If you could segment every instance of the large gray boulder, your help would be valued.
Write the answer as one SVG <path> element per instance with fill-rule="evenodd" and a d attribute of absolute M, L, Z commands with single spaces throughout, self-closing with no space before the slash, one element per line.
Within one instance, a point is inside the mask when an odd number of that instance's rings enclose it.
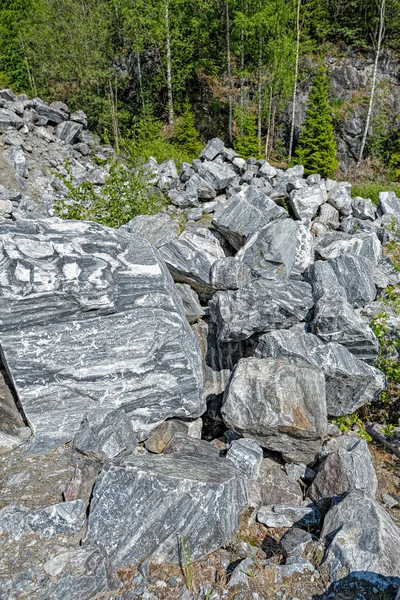
<path fill-rule="evenodd" d="M 159 213 L 155 215 L 138 215 L 125 224 L 120 227 L 121 230 L 133 233 L 140 237 L 144 237 L 148 241 L 157 248 L 159 248 L 179 237 L 179 227 L 166 213 Z"/>
<path fill-rule="evenodd" d="M 194 290 L 187 284 L 181 284 L 177 283 L 176 287 L 183 303 L 184 311 L 189 323 L 194 323 L 204 315 L 204 311 L 200 304 L 198 296 Z"/>
<path fill-rule="evenodd" d="M 210 161 L 217 157 L 218 154 L 221 153 L 224 148 L 224 142 L 219 138 L 217 137 L 209 140 L 207 144 L 200 154 L 200 158 L 206 160 Z"/>
<path fill-rule="evenodd" d="M 210 162 L 206 161 L 198 165 L 197 171 L 198 175 L 208 183 L 212 188 L 218 192 L 222 192 L 236 179 L 237 175 L 231 166 L 227 163 Z"/>
<path fill-rule="evenodd" d="M 153 562 L 180 562 L 183 552 L 190 548 L 191 560 L 197 560 L 228 542 L 239 523 L 239 514 L 247 505 L 246 479 L 228 460 L 210 456 L 149 456 L 135 457 L 129 464 L 109 467 L 102 472 L 96 482 L 91 503 L 87 535 L 84 544 L 96 543 L 104 547 L 111 561 L 116 568 L 137 564 L 148 557 Z"/>
<path fill-rule="evenodd" d="M 400 214 L 400 198 L 397 198 L 395 192 L 380 192 L 379 195 L 377 210 L 377 214 L 380 216 L 388 214 L 391 215 L 396 215 Z"/>
<path fill-rule="evenodd" d="M 289 204 L 296 218 L 307 224 L 309 224 L 317 212 L 319 207 L 327 201 L 327 195 L 326 188 L 324 183 L 320 183 L 320 184 L 312 186 L 303 187 L 299 189 L 295 189 L 290 192 L 289 199 Z"/>
<path fill-rule="evenodd" d="M 271 280 L 261 279 L 251 282 L 248 286 L 236 291 L 220 291 L 215 294 L 209 304 L 211 317 L 217 325 L 219 338 L 223 341 L 234 341 L 243 340 L 250 337 L 256 333 L 271 331 L 276 329 L 287 328 L 305 319 L 313 303 L 310 285 L 304 282 L 276 278 Z"/>
<path fill-rule="evenodd" d="M 380 351 L 380 345 L 378 340 L 371 329 L 362 318 L 351 306 L 347 301 L 341 298 L 333 298 L 329 296 L 323 296 L 317 303 L 315 307 L 313 319 L 311 323 L 311 331 L 319 337 L 323 342 L 336 342 L 343 345 L 353 354 L 358 358 L 373 363 L 375 362 Z"/>
<path fill-rule="evenodd" d="M 336 451 L 328 453 L 323 459 L 318 469 L 316 478 L 314 479 L 308 492 L 308 496 L 315 502 L 322 500 L 334 498 L 355 489 L 363 490 L 374 498 L 377 490 L 378 482 L 372 461 L 367 442 L 361 439 L 347 436 L 342 436 L 337 439 L 341 446 Z"/>
<path fill-rule="evenodd" d="M 346 298 L 346 292 L 344 287 L 340 284 L 332 267 L 328 261 L 319 260 L 311 264 L 307 269 L 303 275 L 304 279 L 312 286 L 313 297 L 315 303 L 324 296 L 332 296 L 334 299 L 338 297 L 342 298 Z"/>
<path fill-rule="evenodd" d="M 255 277 L 255 276 L 249 266 L 240 261 L 235 257 L 227 257 L 218 260 L 213 263 L 210 274 L 212 287 L 217 290 L 232 290 L 239 289 L 248 285 Z"/>
<path fill-rule="evenodd" d="M 63 122 L 68 120 L 68 115 L 66 112 L 59 109 L 53 106 L 49 106 L 44 103 L 37 103 L 35 109 L 38 115 L 47 120 L 47 124 L 53 125 L 57 125 Z"/>
<path fill-rule="evenodd" d="M 299 505 L 303 500 L 303 493 L 300 484 L 296 481 L 291 481 L 282 466 L 278 463 L 265 457 L 261 462 L 257 479 L 250 484 L 250 497 L 253 505 L 257 507 L 278 504 Z"/>
<path fill-rule="evenodd" d="M 350 254 L 345 254 L 336 257 L 329 260 L 329 264 L 332 268 L 340 285 L 345 289 L 347 301 L 355 308 L 359 308 L 373 301 L 376 296 L 376 290 L 373 278 L 374 270 L 374 263 L 367 258 Z"/>
<path fill-rule="evenodd" d="M 230 197 L 228 201 L 216 210 L 212 222 L 216 229 L 222 233 L 235 249 L 239 249 L 251 234 L 258 231 L 269 222 L 287 217 L 287 212 L 281 207 L 275 204 L 263 190 L 253 186 L 247 186 L 242 188 L 239 192 Z"/>
<path fill-rule="evenodd" d="M 66 121 L 59 123 L 55 129 L 55 134 L 58 138 L 66 143 L 72 145 L 79 142 L 81 133 L 83 128 L 81 124 L 71 121 Z"/>
<path fill-rule="evenodd" d="M 225 257 L 225 253 L 216 235 L 210 230 L 206 228 L 196 228 L 194 229 L 187 229 L 180 235 L 178 239 L 172 241 L 160 248 L 160 254 L 165 261 L 173 277 L 174 281 L 189 284 L 199 295 L 201 299 L 209 299 L 215 291 L 211 284 L 211 268 L 214 262 Z"/>
<path fill-rule="evenodd" d="M 312 234 L 304 224 L 290 219 L 281 219 L 268 224 L 257 233 L 251 236 L 235 257 L 256 270 L 288 277 L 293 272 L 302 273 L 314 260 L 314 251 Z"/>
<path fill-rule="evenodd" d="M 322 566 L 332 581 L 338 581 L 352 574 L 359 578 L 370 580 L 373 583 L 379 581 L 379 576 L 387 578 L 395 578 L 398 584 L 400 557 L 400 529 L 396 526 L 382 507 L 367 493 L 361 490 L 353 490 L 338 504 L 330 509 L 325 518 L 320 538 L 328 545 Z"/>
<path fill-rule="evenodd" d="M 352 254 L 365 257 L 376 265 L 382 256 L 382 246 L 375 232 L 360 232 L 353 235 L 341 232 L 331 232 L 317 238 L 315 249 L 317 257 L 325 260 L 339 256 L 343 254 Z"/>
<path fill-rule="evenodd" d="M 18 129 L 22 128 L 24 124 L 24 120 L 20 117 L 14 112 L 8 109 L 0 108 L 0 132 L 4 132 L 10 127 Z"/>
<path fill-rule="evenodd" d="M 358 196 L 353 198 L 352 202 L 353 206 L 353 214 L 355 218 L 363 220 L 372 221 L 376 220 L 376 207 L 372 203 L 371 199 L 364 199 Z"/>
<path fill-rule="evenodd" d="M 196 417 L 203 413 L 201 365 L 200 351 L 183 311 L 176 289 L 165 265 L 148 242 L 133 235 L 113 230 L 95 223 L 55 220 L 41 222 L 19 221 L 14 224 L 0 224 L 0 241 L 3 275 L 0 288 L 0 341 L 6 368 L 10 374 L 26 418 L 33 431 L 36 449 L 49 450 L 73 438 L 86 414 L 106 415 L 119 407 L 123 407 L 140 438 L 168 417 Z"/>
<path fill-rule="evenodd" d="M 320 369 L 325 374 L 326 388 L 326 402 L 328 415 L 339 416 L 351 413 L 365 404 L 376 400 L 384 389 L 386 384 L 384 374 L 377 369 L 358 359 L 342 345 L 338 343 L 324 343 L 315 335 L 293 328 L 294 329 L 276 331 L 265 334 L 260 337 L 255 350 L 255 356 L 262 358 L 284 358 L 296 364 L 301 364 L 305 362 Z"/>
<path fill-rule="evenodd" d="M 347 182 L 337 182 L 329 192 L 328 197 L 328 203 L 332 204 L 342 215 L 347 216 L 352 214 L 351 184 Z"/>
<path fill-rule="evenodd" d="M 324 375 L 318 370 L 307 365 L 298 366 L 281 359 L 244 358 L 240 360 L 234 370 L 225 394 L 222 415 L 227 426 L 241 434 L 257 441 L 262 447 L 282 453 L 283 457 L 288 461 L 308 463 L 312 461 L 321 447 L 326 430 L 327 422 Z"/>

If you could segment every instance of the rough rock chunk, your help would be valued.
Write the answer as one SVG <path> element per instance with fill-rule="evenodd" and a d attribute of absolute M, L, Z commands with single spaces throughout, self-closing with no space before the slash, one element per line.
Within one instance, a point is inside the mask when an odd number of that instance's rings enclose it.
<path fill-rule="evenodd" d="M 86 505 L 83 499 L 30 510 L 28 507 L 13 503 L 0 510 L 0 534 L 7 534 L 11 539 L 18 540 L 23 536 L 36 533 L 46 538 L 50 538 L 59 534 L 66 535 L 79 531 L 84 525 L 86 518 Z"/>
<path fill-rule="evenodd" d="M 297 527 L 294 527 L 285 534 L 280 541 L 280 546 L 282 550 L 283 556 L 286 558 L 290 556 L 301 556 L 305 551 L 307 547 L 314 539 L 311 533 Z"/>
<path fill-rule="evenodd" d="M 337 229 L 340 224 L 340 215 L 338 211 L 332 205 L 325 203 L 320 206 L 318 217 L 315 220 L 315 221 L 323 224 L 330 229 Z"/>
<path fill-rule="evenodd" d="M 245 436 L 255 440 L 263 447 L 280 452 L 287 461 L 310 463 L 319 450 L 326 431 L 327 424 L 324 375 L 315 368 L 294 365 L 284 360 L 246 358 L 240 360 L 234 370 L 228 387 L 225 393 L 222 415 L 227 426 Z"/>
<path fill-rule="evenodd" d="M 80 135 L 83 128 L 81 124 L 71 121 L 65 121 L 57 125 L 54 133 L 59 139 L 63 140 L 66 144 L 70 144 L 72 145 L 80 141 Z"/>
<path fill-rule="evenodd" d="M 9 128 L 7 127 L 12 127 L 17 129 L 21 129 L 24 124 L 24 120 L 19 117 L 16 113 L 8 109 L 0 108 L 0 132 L 4 132 Z"/>
<path fill-rule="evenodd" d="M 229 460 L 250 479 L 256 480 L 258 478 L 262 460 L 263 458 L 263 450 L 255 440 L 249 439 L 241 439 L 237 440 L 233 440 L 225 457 Z"/>
<path fill-rule="evenodd" d="M 200 319 L 205 314 L 203 309 L 200 304 L 199 299 L 195 291 L 187 284 L 179 284 L 179 282 L 176 286 L 181 298 L 183 305 L 185 314 L 189 322 L 189 323 L 193 323 Z"/>
<path fill-rule="evenodd" d="M 107 458 L 112 459 L 124 453 L 132 451 L 137 444 L 138 439 L 133 430 L 132 424 L 129 418 L 122 409 L 118 409 L 104 416 L 104 415 L 91 414 L 85 417 L 79 429 L 74 438 L 73 444 L 75 449 L 82 453 L 94 458 L 102 459 Z"/>
<path fill-rule="evenodd" d="M 143 237 L 156 247 L 159 248 L 177 238 L 179 234 L 179 227 L 166 213 L 159 213 L 155 215 L 140 215 L 135 217 L 119 229 L 137 234 L 138 236 Z"/>
<path fill-rule="evenodd" d="M 320 206 L 327 201 L 327 194 L 325 184 L 320 184 L 313 186 L 309 186 L 299 189 L 295 189 L 290 192 L 289 200 L 289 204 L 296 218 L 306 223 L 310 223 L 312 219 L 316 214 L 319 207 Z"/>
<path fill-rule="evenodd" d="M 169 420 L 161 424 L 153 431 L 145 442 L 145 446 L 149 451 L 157 454 L 161 453 L 176 433 L 188 434 L 188 427 L 184 422 L 176 420 Z"/>
<path fill-rule="evenodd" d="M 191 194 L 195 193 L 200 200 L 213 200 L 216 196 L 216 192 L 213 186 L 195 172 L 186 183 L 186 191 Z"/>
<path fill-rule="evenodd" d="M 36 112 L 42 117 L 46 119 L 48 124 L 57 125 L 63 122 L 68 120 L 68 114 L 65 112 L 53 106 L 49 106 L 43 103 L 38 103 L 36 106 Z"/>
<path fill-rule="evenodd" d="M 344 254 L 329 260 L 329 264 L 332 268 L 340 285 L 345 289 L 347 301 L 355 308 L 359 308 L 373 301 L 376 295 L 376 288 L 373 280 L 374 268 L 374 263 L 363 257 L 350 254 Z"/>
<path fill-rule="evenodd" d="M 323 296 L 318 302 L 314 311 L 314 315 L 311 325 L 312 332 L 325 342 L 336 342 L 346 347 L 352 354 L 361 359 L 374 363 L 379 353 L 380 349 L 379 341 L 374 334 L 371 329 L 347 301 L 340 298 L 335 299 Z"/>
<path fill-rule="evenodd" d="M 104 551 L 98 547 L 88 547 L 64 551 L 51 557 L 44 565 L 44 571 L 51 577 L 42 591 L 40 599 L 49 598 L 53 600 L 90 600 L 99 594 L 104 593 L 108 594 L 119 587 L 120 583 L 119 579 Z"/>
<path fill-rule="evenodd" d="M 400 214 L 400 198 L 397 198 L 395 192 L 380 192 L 378 202 L 377 212 L 379 216 L 385 215 L 387 214 L 392 215 Z"/>
<path fill-rule="evenodd" d="M 271 528 L 292 527 L 295 523 L 302 524 L 303 519 L 313 514 L 313 508 L 304 505 L 300 506 L 291 506 L 285 504 L 281 505 L 277 505 L 261 507 L 257 513 L 257 517 L 258 521 Z"/>
<path fill-rule="evenodd" d="M 14 146 L 6 150 L 3 153 L 10 165 L 15 169 L 16 173 L 22 177 L 27 177 L 28 173 L 27 160 L 24 152 L 22 148 L 18 146 Z"/>
<path fill-rule="evenodd" d="M 270 222 L 279 219 L 287 217 L 287 212 L 283 208 L 276 205 L 263 190 L 251 185 L 243 188 L 237 193 L 230 197 L 226 203 L 215 211 L 214 217 L 212 223 L 226 238 L 235 249 L 239 249 L 250 235 L 258 231 L 264 226 Z"/>
<path fill-rule="evenodd" d="M 303 223 L 297 222 L 290 219 L 282 219 L 271 223 L 262 228 L 259 232 L 250 237 L 244 246 L 238 253 L 236 258 L 258 271 L 262 271 L 287 277 L 293 272 L 302 273 L 314 261 L 314 252 L 312 235 Z"/>
<path fill-rule="evenodd" d="M 373 582 L 378 576 L 395 577 L 398 582 L 400 559 L 400 530 L 393 522 L 385 511 L 369 494 L 360 490 L 353 490 L 338 504 L 330 509 L 325 518 L 321 534 L 321 538 L 330 543 L 326 551 L 322 567 L 327 570 L 332 581 L 337 581 L 346 577 L 355 572 L 358 578 L 369 579 Z"/>
<path fill-rule="evenodd" d="M 250 484 L 250 495 L 252 503 L 256 506 L 264 506 L 276 504 L 280 504 L 299 505 L 303 499 L 303 494 L 300 485 L 297 481 L 290 481 L 285 471 L 281 465 L 269 459 L 262 459 L 257 479 Z"/>
<path fill-rule="evenodd" d="M 196 456 L 151 456 L 137 457 L 125 466 L 112 466 L 101 473 L 95 485 L 89 518 L 88 532 L 84 544 L 95 542 L 104 547 L 114 566 L 118 569 L 128 564 L 133 565 L 151 556 L 153 562 L 179 562 L 183 544 L 185 548 L 190 547 L 192 560 L 196 560 L 219 548 L 228 541 L 238 525 L 239 512 L 247 505 L 246 484 L 236 469 L 225 459 Z"/>
<path fill-rule="evenodd" d="M 364 490 L 375 498 L 378 483 L 368 446 L 366 441 L 361 439 L 342 436 L 338 439 L 342 442 L 343 446 L 337 450 L 328 454 L 323 460 L 317 471 L 317 475 L 312 484 L 308 492 L 308 496 L 315 502 L 324 499 L 329 499 L 340 495 L 355 489 L 359 489 Z M 347 437 L 346 444 L 342 438 Z"/>
<path fill-rule="evenodd" d="M 200 154 L 200 158 L 210 161 L 214 159 L 217 155 L 223 151 L 224 147 L 224 142 L 220 138 L 216 137 L 208 141 L 207 145 L 205 147 Z"/>
<path fill-rule="evenodd" d="M 343 286 L 340 285 L 332 267 L 328 261 L 317 261 L 310 265 L 303 275 L 304 278 L 312 287 L 314 301 L 317 302 L 324 296 L 330 296 L 335 299 L 338 298 L 346 298 L 346 292 Z"/>
<path fill-rule="evenodd" d="M 325 260 L 337 257 L 344 254 L 353 254 L 359 256 L 365 257 L 376 265 L 382 256 L 382 247 L 377 235 L 373 232 L 362 232 L 351 235 L 341 232 L 332 232 L 317 238 L 315 249 L 317 257 Z"/>
<path fill-rule="evenodd" d="M 17 408 L 11 389 L 11 384 L 7 375 L 3 369 L 0 362 L 0 455 L 5 454 L 24 443 L 29 439 L 32 433 L 29 427 L 26 426 Z"/>
<path fill-rule="evenodd" d="M 255 351 L 256 356 L 262 358 L 283 358 L 297 364 L 307 363 L 320 369 L 325 375 L 327 413 L 332 416 L 339 416 L 351 413 L 366 403 L 376 400 L 385 387 L 385 377 L 382 372 L 358 359 L 342 345 L 338 343 L 324 343 L 316 336 L 310 333 L 306 333 L 295 329 L 270 332 L 260 337 Z"/>
<path fill-rule="evenodd" d="M 237 174 L 228 163 L 206 162 L 198 164 L 197 174 L 208 183 L 218 192 L 223 192 L 236 178 Z"/>
<path fill-rule="evenodd" d="M 251 270 L 247 265 L 233 257 L 227 257 L 214 262 L 211 268 L 211 281 L 212 287 L 216 290 L 234 290 L 239 289 L 248 285 L 254 277 Z"/>
<path fill-rule="evenodd" d="M 218 335 L 221 341 L 236 341 L 248 338 L 255 333 L 271 331 L 277 329 L 289 327 L 300 321 L 304 320 L 313 303 L 310 285 L 304 282 L 290 281 L 279 279 L 260 279 L 252 282 L 248 286 L 237 291 L 220 291 L 215 294 L 210 302 L 210 314 L 218 328 Z"/>
<path fill-rule="evenodd" d="M 176 289 L 165 265 L 148 242 L 133 235 L 113 230 L 95 223 L 51 220 L 39 222 L 25 221 L 0 225 L 0 246 L 3 257 L 3 274 L 0 290 L 0 341 L 7 369 L 10 373 L 25 415 L 34 433 L 37 448 L 51 449 L 72 438 L 78 429 L 84 416 L 93 412 L 105 415 L 121 406 L 131 419 L 135 430 L 147 436 L 150 430 L 168 417 L 198 417 L 203 411 L 200 351 L 183 311 Z"/>
<path fill-rule="evenodd" d="M 213 264 L 218 259 L 225 258 L 225 253 L 217 237 L 211 230 L 204 228 L 197 228 L 195 229 L 186 229 L 178 238 L 160 248 L 160 254 L 165 261 L 175 281 L 188 284 L 199 294 L 200 298 L 209 298 L 214 291 L 211 282 L 210 271 Z"/>
<path fill-rule="evenodd" d="M 163 452 L 164 455 L 175 455 L 200 456 L 216 458 L 220 456 L 220 451 L 210 443 L 204 440 L 194 438 L 189 435 L 177 432 L 174 435 L 165 448 Z"/>
<path fill-rule="evenodd" d="M 347 182 L 338 182 L 328 194 L 328 203 L 332 204 L 341 214 L 346 216 L 352 214 L 352 200 L 350 192 L 351 192 L 351 184 Z"/>
<path fill-rule="evenodd" d="M 354 217 L 359 219 L 364 220 L 374 221 L 376 217 L 376 209 L 371 200 L 362 198 L 357 196 L 357 197 L 353 198 L 353 213 Z"/>

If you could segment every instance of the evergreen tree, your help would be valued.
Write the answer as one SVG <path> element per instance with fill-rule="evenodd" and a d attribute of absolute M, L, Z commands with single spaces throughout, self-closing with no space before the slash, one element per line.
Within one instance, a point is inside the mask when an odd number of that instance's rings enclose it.
<path fill-rule="evenodd" d="M 202 148 L 202 144 L 200 140 L 199 134 L 195 126 L 195 118 L 188 101 L 185 101 L 183 112 L 176 125 L 176 131 L 174 138 L 175 143 L 185 152 L 193 156 L 193 158 L 197 157 Z"/>
<path fill-rule="evenodd" d="M 237 107 L 235 111 L 236 122 L 240 123 L 241 129 L 240 133 L 236 137 L 234 143 L 234 150 L 243 158 L 257 158 L 260 154 L 260 150 L 257 135 L 257 115 L 253 112 Z"/>
<path fill-rule="evenodd" d="M 296 152 L 295 163 L 304 165 L 306 174 L 318 173 L 325 177 L 332 176 L 338 165 L 336 158 L 336 143 L 334 138 L 333 123 L 332 117 L 328 101 L 328 82 L 326 73 L 324 69 L 320 69 L 316 74 L 314 79 L 312 88 L 310 92 L 306 116 Z"/>

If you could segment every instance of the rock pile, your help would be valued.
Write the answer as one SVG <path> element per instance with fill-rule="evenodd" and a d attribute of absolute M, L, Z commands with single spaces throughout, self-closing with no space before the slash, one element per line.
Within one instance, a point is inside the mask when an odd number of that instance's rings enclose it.
<path fill-rule="evenodd" d="M 386 386 L 384 375 L 374 365 L 380 346 L 364 315 L 384 287 L 400 281 L 399 275 L 383 257 L 382 242 L 387 241 L 387 214 L 400 219 L 400 201 L 382 193 L 377 211 L 370 202 L 351 198 L 349 185 L 311 176 L 305 180 L 301 166 L 282 171 L 261 160 L 244 160 L 215 138 L 192 164 L 183 164 L 180 176 L 173 161 L 147 163 L 155 186 L 170 198 L 171 205 L 157 215 L 136 217 L 117 231 L 97 224 L 48 218 L 56 190 L 42 189 L 43 202 L 28 213 L 29 203 L 9 187 L 0 224 L 0 339 L 2 358 L 16 396 L 17 410 L 5 385 L 1 399 L 0 452 L 4 454 L 4 488 L 10 496 L 29 480 L 31 500 L 27 505 L 4 502 L 0 492 L 0 560 L 9 562 L 0 588 L 4 598 L 64 598 L 84 600 L 119 588 L 116 570 L 140 566 L 130 590 L 116 592 L 118 598 L 159 598 L 148 591 L 146 564 L 198 560 L 228 544 L 246 510 L 253 508 L 250 520 L 265 532 L 283 528 L 279 540 L 280 564 L 265 553 L 257 566 L 281 583 L 295 574 L 316 579 L 321 571 L 329 584 L 355 574 L 390 591 L 400 578 L 399 530 L 376 499 L 377 480 L 367 444 L 357 437 L 343 436 L 327 417 L 346 415 L 377 398 Z M 45 144 L 62 158 L 70 157 L 83 178 L 91 178 L 90 142 L 83 113 L 71 114 L 62 102 L 49 105 L 1 90 L 0 123 L 7 155 L 15 173 L 14 186 L 32 190 L 38 176 L 26 156 L 31 138 L 41 140 L 30 152 L 45 152 Z M 62 461 L 64 502 L 42 503 L 27 473 L 37 461 Z M 230 589 L 246 585 L 255 558 L 249 554 L 229 582 Z M 306 549 L 321 547 L 319 562 L 310 562 Z M 188 221 L 182 234 L 176 224 Z M 73 477 L 64 464 L 74 465 Z"/>

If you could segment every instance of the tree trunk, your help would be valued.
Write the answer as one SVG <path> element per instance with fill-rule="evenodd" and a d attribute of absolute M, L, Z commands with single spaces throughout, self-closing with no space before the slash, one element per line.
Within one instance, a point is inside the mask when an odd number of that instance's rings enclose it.
<path fill-rule="evenodd" d="M 272 83 L 270 86 L 269 102 L 268 111 L 268 117 L 267 132 L 265 146 L 265 156 L 268 161 L 269 153 L 270 138 L 271 130 L 271 121 L 272 99 Z"/>
<path fill-rule="evenodd" d="M 174 124 L 174 107 L 173 103 L 172 82 L 171 52 L 170 38 L 169 15 L 169 0 L 164 0 L 165 12 L 166 43 L 167 61 L 167 78 L 168 100 L 169 122 L 170 126 Z"/>
<path fill-rule="evenodd" d="M 232 143 L 232 90 L 231 67 L 230 39 L 230 29 L 229 6 L 229 0 L 226 0 L 226 32 L 227 54 L 227 59 L 228 81 L 228 97 L 229 113 L 228 134 L 228 138 L 230 143 Z"/>
<path fill-rule="evenodd" d="M 385 13 L 386 5 L 386 0 L 381 0 L 380 7 L 380 16 L 378 37 L 376 49 L 374 68 L 373 72 L 372 83 L 367 116 L 364 132 L 357 164 L 358 166 L 362 160 L 366 142 L 372 112 L 374 97 L 377 76 L 378 64 L 382 41 L 384 36 Z"/>
<path fill-rule="evenodd" d="M 258 69 L 258 108 L 257 131 L 257 135 L 259 151 L 261 154 L 261 145 L 262 123 L 262 37 L 260 32 L 259 41 L 259 46 Z M 261 8 L 261 2 L 260 4 L 260 10 Z"/>
<path fill-rule="evenodd" d="M 289 153 L 288 158 L 289 164 L 291 160 L 293 148 L 294 128 L 295 115 L 296 111 L 297 89 L 298 74 L 299 60 L 300 38 L 300 12 L 301 0 L 298 0 L 297 7 L 296 31 L 297 29 L 296 47 L 295 74 L 293 93 L 293 100 L 291 125 L 289 145 Z"/>
<path fill-rule="evenodd" d="M 139 87 L 142 106 L 143 112 L 145 109 L 145 102 L 143 90 L 143 85 L 141 69 L 140 54 L 138 50 L 137 53 L 137 63 L 138 71 Z"/>

